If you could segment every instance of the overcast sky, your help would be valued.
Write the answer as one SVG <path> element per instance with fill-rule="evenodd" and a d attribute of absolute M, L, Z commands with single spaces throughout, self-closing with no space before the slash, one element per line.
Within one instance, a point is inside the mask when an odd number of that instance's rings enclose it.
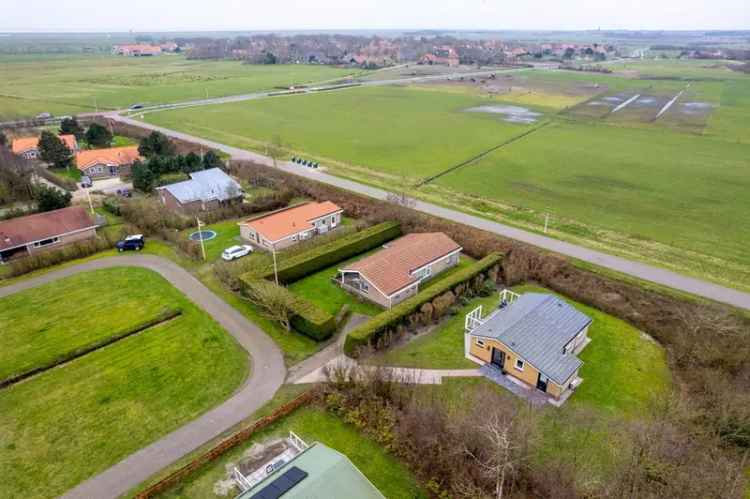
<path fill-rule="evenodd" d="M 126 31 L 324 29 L 557 29 L 565 30 L 587 29 L 750 29 L 750 0 L 318 0 L 126 0 L 0 0 L 0 31 Z"/>

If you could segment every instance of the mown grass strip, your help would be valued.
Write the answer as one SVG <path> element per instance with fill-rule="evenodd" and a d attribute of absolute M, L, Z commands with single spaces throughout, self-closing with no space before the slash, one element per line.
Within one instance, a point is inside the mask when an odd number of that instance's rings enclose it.
<path fill-rule="evenodd" d="M 100 349 L 124 339 L 137 334 L 171 320 L 181 315 L 182 311 L 179 309 L 168 309 L 159 314 L 155 317 L 128 329 L 114 336 L 103 339 L 81 348 L 66 353 L 55 359 L 40 366 L 19 373 L 0 381 L 0 389 L 3 389 L 49 370 L 66 364 Z"/>

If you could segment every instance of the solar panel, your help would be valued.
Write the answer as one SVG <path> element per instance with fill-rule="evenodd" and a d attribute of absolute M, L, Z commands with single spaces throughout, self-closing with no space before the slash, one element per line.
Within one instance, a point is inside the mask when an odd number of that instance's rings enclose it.
<path fill-rule="evenodd" d="M 308 476 L 308 473 L 296 467 L 291 467 L 272 482 L 252 497 L 256 499 L 278 499 Z"/>

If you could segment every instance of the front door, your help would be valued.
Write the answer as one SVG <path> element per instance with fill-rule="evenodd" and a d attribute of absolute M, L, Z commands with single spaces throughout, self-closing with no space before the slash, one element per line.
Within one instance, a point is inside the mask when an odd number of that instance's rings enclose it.
<path fill-rule="evenodd" d="M 500 369 L 503 370 L 504 366 L 505 354 L 503 351 L 493 347 L 492 349 L 491 364 Z"/>
<path fill-rule="evenodd" d="M 548 383 L 548 378 L 540 373 L 539 374 L 537 384 L 537 389 L 542 390 L 540 391 L 546 392 Z"/>

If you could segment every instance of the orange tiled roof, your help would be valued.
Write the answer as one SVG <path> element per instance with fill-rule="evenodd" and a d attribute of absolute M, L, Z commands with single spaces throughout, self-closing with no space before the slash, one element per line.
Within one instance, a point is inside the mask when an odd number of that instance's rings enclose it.
<path fill-rule="evenodd" d="M 40 138 L 38 137 L 25 137 L 12 140 L 12 152 L 15 154 L 21 154 L 32 149 L 37 149 Z M 72 151 L 77 150 L 77 141 L 75 135 L 60 135 L 59 137 L 68 148 Z"/>
<path fill-rule="evenodd" d="M 392 295 L 398 291 L 418 281 L 416 277 L 412 276 L 411 272 L 462 248 L 444 233 L 415 233 L 409 234 L 387 244 L 384 249 L 372 255 L 358 261 L 340 270 L 353 271 L 358 272 L 378 289 L 387 296 Z"/>
<path fill-rule="evenodd" d="M 313 228 L 311 221 L 341 211 L 340 207 L 332 202 L 326 201 L 321 203 L 312 202 L 276 212 L 264 217 L 248 220 L 242 224 L 253 229 L 271 242 L 275 242 L 303 231 Z"/>
<path fill-rule="evenodd" d="M 79 170 L 84 170 L 89 167 L 96 165 L 120 166 L 129 165 L 141 158 L 139 154 L 137 146 L 126 146 L 113 148 L 88 150 L 80 151 L 76 156 L 76 163 Z"/>

